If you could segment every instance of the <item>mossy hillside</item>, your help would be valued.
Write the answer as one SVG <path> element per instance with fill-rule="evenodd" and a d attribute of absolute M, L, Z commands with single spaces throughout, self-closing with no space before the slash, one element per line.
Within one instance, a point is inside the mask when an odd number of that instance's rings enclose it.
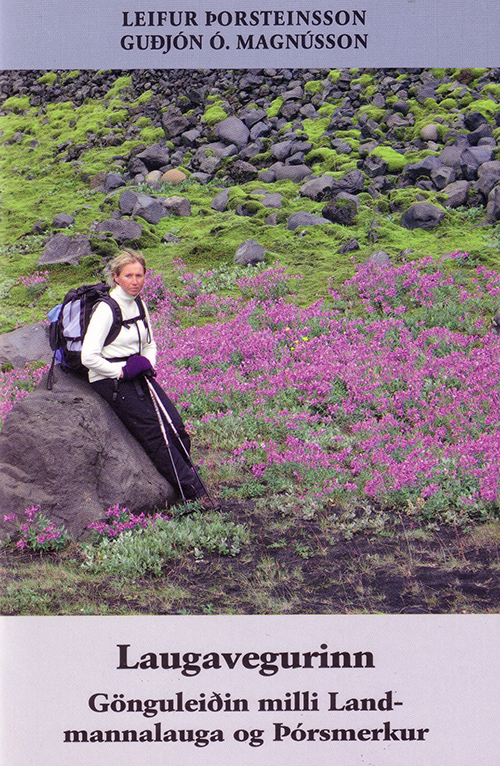
<path fill-rule="evenodd" d="M 261 215 L 250 218 L 235 215 L 230 211 L 225 213 L 209 212 L 194 203 L 191 218 L 165 218 L 155 227 L 145 224 L 142 246 L 151 268 L 166 275 L 167 280 L 175 279 L 174 262 L 181 258 L 190 268 L 203 270 L 232 263 L 235 251 L 241 242 L 252 236 L 267 250 L 267 262 L 271 264 L 277 260 L 291 270 L 302 273 L 301 299 L 304 304 L 326 295 L 330 280 L 339 284 L 352 274 L 355 263 L 365 259 L 376 249 L 384 249 L 396 263 L 400 258 L 419 258 L 432 252 L 437 257 L 458 249 L 463 249 L 464 238 L 471 255 L 494 267 L 498 261 L 500 238 L 493 236 L 490 227 L 470 226 L 470 211 L 448 211 L 439 232 L 418 230 L 408 232 L 399 225 L 399 213 L 379 214 L 367 205 L 360 208 L 354 228 L 331 224 L 306 228 L 302 235 L 265 224 Z M 22 295 L 9 295 L 8 322 L 15 316 L 21 322 L 42 318 L 47 310 L 73 285 L 101 278 L 101 259 L 97 257 L 84 260 L 78 267 L 60 266 L 50 268 L 50 287 L 33 308 L 27 309 Z M 305 209 L 311 212 L 319 212 L 317 204 L 291 194 L 286 203 L 282 217 Z M 27 263 L 22 273 L 35 271 L 37 252 L 21 254 L 17 251 L 10 264 L 10 274 L 19 274 L 20 262 Z M 362 248 L 354 254 L 339 255 L 338 250 L 356 235 Z M 168 232 L 175 234 L 180 240 L 178 244 L 164 244 L 159 240 Z M 210 190 L 193 185 L 199 198 Z"/>
<path fill-rule="evenodd" d="M 437 258 L 456 249 L 467 250 L 482 262 L 495 268 L 498 264 L 499 238 L 497 227 L 485 224 L 485 209 L 448 211 L 438 230 L 408 232 L 399 225 L 401 213 L 415 202 L 425 200 L 442 205 L 443 196 L 413 187 L 393 190 L 377 198 L 365 193 L 359 196 L 361 204 L 353 227 L 327 225 L 290 233 L 285 227 L 288 215 L 304 210 L 320 215 L 324 204 L 300 197 L 300 186 L 286 181 L 267 185 L 268 192 L 278 191 L 284 196 L 276 227 L 264 223 L 271 211 L 262 205 L 262 197 L 253 193 L 263 185 L 258 181 L 231 188 L 234 202 L 227 213 L 215 213 L 210 204 L 220 189 L 230 160 L 225 160 L 215 181 L 205 186 L 188 181 L 184 186 L 161 190 L 160 194 L 183 194 L 191 200 L 191 218 L 165 218 L 156 227 L 145 225 L 142 240 L 135 244 L 143 249 L 152 268 L 175 279 L 174 261 L 181 259 L 192 269 L 207 269 L 218 264 L 231 264 L 238 244 L 252 236 L 266 248 L 268 263 L 278 260 L 292 271 L 303 270 L 301 290 L 303 303 L 328 294 L 330 280 L 339 283 L 352 273 L 353 266 L 378 249 L 384 249 L 394 260 L 432 255 Z M 0 225 L 2 284 L 36 270 L 44 239 L 32 233 L 33 224 L 41 219 L 49 233 L 54 214 L 67 211 L 76 217 L 73 232 L 88 233 L 91 222 L 109 217 L 117 208 L 119 195 L 108 197 L 90 190 L 89 181 L 98 172 L 123 172 L 126 157 L 137 145 L 161 140 L 162 130 L 138 107 L 150 105 L 152 95 L 147 91 L 138 95 L 131 86 L 131 76 L 118 77 L 101 100 L 88 100 L 77 108 L 70 100 L 48 104 L 43 108 L 31 107 L 29 96 L 14 97 L 5 101 L 1 141 L 5 148 L 0 161 L 0 173 L 4 181 L 4 214 Z M 351 144 L 352 154 L 337 154 L 325 132 L 342 99 L 333 98 L 322 105 L 320 119 L 301 121 L 302 137 L 314 144 L 306 160 L 317 174 L 328 172 L 337 177 L 355 168 L 364 152 L 356 124 L 363 107 L 354 114 L 351 130 L 337 130 L 333 136 Z M 49 287 L 33 306 L 26 306 L 21 290 L 2 290 L 2 330 L 42 316 L 55 298 L 59 299 L 69 286 L 100 277 L 101 260 L 97 254 L 77 267 L 51 267 Z M 416 124 L 402 130 L 408 140 L 413 140 L 423 125 L 436 121 L 441 137 L 456 122 L 456 111 L 449 112 L 436 100 L 423 105 L 410 96 L 408 102 Z M 415 163 L 432 151 L 396 151 L 389 141 L 374 151 L 389 160 L 389 172 L 399 173 L 406 163 Z M 368 116 L 382 117 L 370 104 L 373 94 L 374 75 L 364 74 L 359 79 L 359 98 Z M 477 99 L 462 112 L 482 109 L 491 123 L 496 104 L 494 89 L 482 90 L 488 98 Z M 327 79 L 309 80 L 307 87 L 320 99 Z M 340 255 L 338 250 L 354 237 L 361 246 L 355 253 Z M 205 115 L 226 103 L 223 96 L 207 99 Z M 239 203 L 251 206 L 253 217 L 234 215 Z M 271 102 L 268 112 L 278 115 L 284 98 L 280 97 Z M 169 231 L 181 240 L 176 244 L 163 244 L 160 239 Z M 100 254 L 110 258 L 112 243 L 100 245 Z M 439 97 L 444 99 L 456 91 L 444 87 Z M 467 93 L 474 83 L 459 86 Z M 252 158 L 257 168 L 263 156 Z M 387 126 L 381 125 L 382 142 Z M 332 83 L 341 73 L 331 73 Z"/>
<path fill-rule="evenodd" d="M 165 275 L 167 282 L 176 280 L 175 262 L 180 259 L 195 271 L 231 265 L 237 246 L 251 236 L 266 249 L 266 262 L 270 265 L 278 261 L 293 273 L 301 273 L 300 301 L 305 305 L 319 298 L 328 298 L 328 288 L 331 283 L 340 284 L 352 275 L 355 263 L 365 260 L 376 249 L 384 249 L 395 262 L 423 257 L 432 250 L 436 258 L 463 247 L 465 230 L 471 256 L 493 267 L 497 265 L 500 237 L 486 232 L 484 227 L 470 227 L 470 211 L 449 211 L 439 233 L 420 230 L 408 232 L 398 224 L 399 214 L 377 214 L 366 206 L 358 214 L 355 228 L 331 224 L 305 228 L 302 236 L 288 230 L 277 232 L 276 227 L 265 225 L 261 217 L 234 216 L 233 212 L 204 214 L 195 205 L 192 218 L 166 218 L 156 227 L 145 225 L 145 244 L 142 248 L 152 269 Z M 9 308 L 2 301 L 5 327 L 11 330 L 13 314 L 20 323 L 41 319 L 69 288 L 83 282 L 91 282 L 102 278 L 102 260 L 96 255 L 83 260 L 78 267 L 61 265 L 51 267 L 49 287 L 34 306 L 27 306 L 24 293 L 13 293 L 8 297 Z M 346 244 L 355 233 L 363 245 L 356 253 L 338 254 L 339 248 Z M 305 206 L 295 198 L 288 201 L 289 213 L 307 207 L 314 212 L 314 204 L 310 202 Z M 175 234 L 180 240 L 178 244 L 163 244 L 158 238 L 168 232 Z M 27 259 L 31 254 L 18 256 Z M 34 271 L 33 266 L 24 272 Z"/>

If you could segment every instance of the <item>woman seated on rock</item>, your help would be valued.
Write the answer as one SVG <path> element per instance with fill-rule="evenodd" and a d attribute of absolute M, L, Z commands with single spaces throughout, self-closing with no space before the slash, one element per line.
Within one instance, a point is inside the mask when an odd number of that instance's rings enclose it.
<path fill-rule="evenodd" d="M 113 321 L 112 308 L 104 300 L 98 303 L 92 316 L 82 346 L 82 362 L 89 370 L 89 380 L 92 386 L 110 405 L 128 429 L 140 443 L 160 473 L 178 490 L 185 501 L 200 499 L 202 503 L 208 497 L 205 488 L 189 462 L 190 440 L 183 422 L 175 407 L 153 376 L 156 359 L 156 344 L 152 335 L 149 314 L 144 305 L 144 319 L 139 318 L 139 295 L 145 284 L 146 264 L 142 253 L 129 250 L 121 253 L 113 259 L 109 266 L 110 297 L 116 301 L 121 309 L 123 324 L 117 337 L 111 343 L 104 345 Z M 168 416 L 161 414 L 162 405 Z M 170 417 L 173 427 L 168 422 Z"/>

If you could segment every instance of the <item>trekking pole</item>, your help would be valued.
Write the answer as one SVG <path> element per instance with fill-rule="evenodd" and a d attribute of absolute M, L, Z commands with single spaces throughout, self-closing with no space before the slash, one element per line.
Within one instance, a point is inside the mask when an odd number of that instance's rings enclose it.
<path fill-rule="evenodd" d="M 183 450 L 189 464 L 207 496 L 214 510 L 217 510 L 218 507 L 209 493 L 207 488 L 194 465 L 188 449 L 180 437 L 176 428 L 169 414 L 159 396 L 148 377 L 146 375 L 145 377 L 156 411 L 159 406 L 168 424 L 172 430 Z"/>
<path fill-rule="evenodd" d="M 181 484 L 180 479 L 173 457 L 170 442 L 166 433 L 165 426 L 158 407 L 158 402 L 156 393 L 148 380 L 148 383 L 154 408 L 169 455 L 175 476 L 179 489 L 186 511 L 188 511 L 187 499 L 186 498 Z"/>

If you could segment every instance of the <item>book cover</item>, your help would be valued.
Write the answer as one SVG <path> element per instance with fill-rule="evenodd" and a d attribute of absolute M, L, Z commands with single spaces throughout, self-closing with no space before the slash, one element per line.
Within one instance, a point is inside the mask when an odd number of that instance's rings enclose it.
<path fill-rule="evenodd" d="M 1 753 L 11 766 L 137 762 L 276 764 L 307 757 L 319 764 L 494 763 L 498 746 L 498 481 L 498 343 L 495 328 L 499 251 L 500 7 L 488 0 L 471 5 L 447 0 L 365 2 L 361 8 L 324 3 L 229 7 L 221 2 L 180 2 L 169 8 L 109 3 L 33 3 L 2 1 L 0 41 L 2 220 L 1 258 L 3 519 L 12 538 L 3 551 Z M 52 392 L 23 397 L 48 369 L 36 336 L 49 308 L 77 281 L 97 281 L 111 256 L 130 243 L 145 252 L 150 270 L 149 295 L 161 360 L 157 373 L 193 431 L 194 454 L 210 489 L 220 497 L 223 514 L 174 518 L 138 535 L 140 505 L 96 520 L 97 543 L 58 538 L 62 521 L 77 539 L 103 485 L 90 479 L 103 453 L 87 460 L 89 441 L 65 451 L 57 493 L 49 492 Z M 77 461 L 90 467 L 76 493 L 65 474 Z M 78 396 L 59 379 L 54 390 L 80 416 Z M 25 476 L 37 490 L 23 506 Z M 23 402 L 21 429 L 11 414 Z M 44 421 L 33 444 L 28 429 Z M 139 229 L 117 235 L 119 222 Z"/>

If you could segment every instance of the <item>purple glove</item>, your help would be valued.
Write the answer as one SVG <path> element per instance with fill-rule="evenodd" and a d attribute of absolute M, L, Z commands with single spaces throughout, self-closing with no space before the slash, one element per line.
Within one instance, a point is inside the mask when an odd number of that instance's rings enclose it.
<path fill-rule="evenodd" d="M 152 366 L 149 360 L 143 356 L 137 355 L 131 357 L 124 366 L 122 371 L 124 380 L 130 380 L 143 373 L 149 370 L 152 370 Z"/>

